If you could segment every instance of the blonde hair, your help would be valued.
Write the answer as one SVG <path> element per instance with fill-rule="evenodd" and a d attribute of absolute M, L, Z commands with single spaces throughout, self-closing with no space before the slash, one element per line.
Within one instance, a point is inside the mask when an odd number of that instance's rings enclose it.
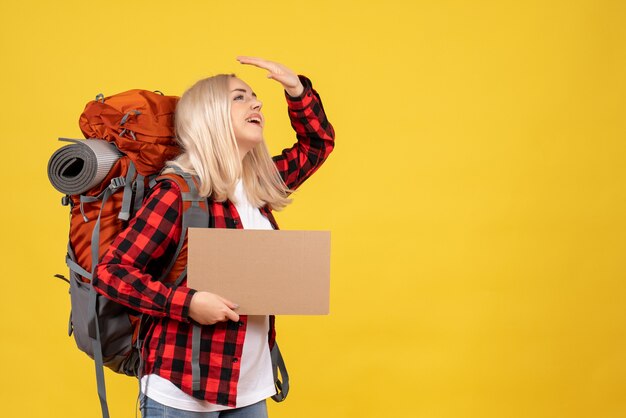
<path fill-rule="evenodd" d="M 274 210 L 280 210 L 292 201 L 288 197 L 291 192 L 282 179 L 263 141 L 246 154 L 242 161 L 240 157 L 230 117 L 231 106 L 229 98 L 228 81 L 234 74 L 221 74 L 198 81 L 184 93 L 177 104 L 175 116 L 175 126 L 177 139 L 183 151 L 176 159 L 167 162 L 164 173 L 173 172 L 172 166 L 176 166 L 199 179 L 199 192 L 202 197 L 211 197 L 214 201 L 222 202 L 228 199 L 234 201 L 234 190 L 238 179 L 241 177 L 249 202 L 256 207 L 267 205 Z"/>

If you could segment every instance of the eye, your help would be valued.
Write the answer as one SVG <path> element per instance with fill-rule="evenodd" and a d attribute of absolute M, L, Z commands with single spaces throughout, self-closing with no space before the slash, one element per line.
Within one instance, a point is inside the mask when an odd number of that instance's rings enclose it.
<path fill-rule="evenodd" d="M 237 95 L 233 97 L 233 100 L 243 100 L 244 98 L 245 97 L 241 94 L 239 95 Z"/>

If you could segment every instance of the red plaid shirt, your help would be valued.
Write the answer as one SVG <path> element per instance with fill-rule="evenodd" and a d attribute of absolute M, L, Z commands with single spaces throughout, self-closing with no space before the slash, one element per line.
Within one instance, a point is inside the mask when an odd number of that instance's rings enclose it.
<path fill-rule="evenodd" d="M 190 395 L 220 405 L 235 406 L 243 345 L 248 318 L 243 314 L 238 322 L 228 321 L 202 327 L 200 362 L 201 379 L 200 390 L 192 391 L 191 355 L 192 349 L 191 335 L 192 325 L 188 316 L 191 298 L 196 291 L 186 287 L 186 280 L 179 286 L 166 285 L 156 279 L 167 265 L 175 251 L 181 235 L 182 223 L 182 200 L 179 187 L 170 181 L 162 181 L 155 186 L 134 219 L 113 243 L 97 267 L 93 283 L 98 293 L 149 316 L 151 320 L 144 342 L 143 355 L 144 363 L 143 374 L 157 374 L 170 381 Z M 272 158 L 288 188 L 295 189 L 321 166 L 334 147 L 334 131 L 326 117 L 319 97 L 306 77 L 299 76 L 306 90 L 298 99 L 286 95 L 290 119 L 298 140 L 295 145 Z M 210 203 L 210 225 L 217 228 L 244 228 L 235 207 L 230 201 Z M 274 318 L 270 317 L 269 344 L 272 348 L 275 336 Z M 274 228 L 279 229 L 268 207 L 262 207 L 260 212 L 268 217 Z"/>

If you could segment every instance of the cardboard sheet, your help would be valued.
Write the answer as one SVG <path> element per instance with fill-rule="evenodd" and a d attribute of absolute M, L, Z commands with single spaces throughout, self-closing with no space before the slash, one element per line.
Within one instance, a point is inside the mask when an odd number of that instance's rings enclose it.
<path fill-rule="evenodd" d="M 329 314 L 330 264 L 330 231 L 239 230 L 235 229 L 190 228 L 188 234 L 188 287 L 208 291 L 222 296 L 240 305 L 237 313 L 252 315 L 281 314 L 320 315 Z"/>

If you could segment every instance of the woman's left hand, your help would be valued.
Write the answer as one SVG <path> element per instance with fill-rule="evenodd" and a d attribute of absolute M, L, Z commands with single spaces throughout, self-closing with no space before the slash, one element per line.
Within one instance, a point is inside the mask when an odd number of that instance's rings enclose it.
<path fill-rule="evenodd" d="M 303 93 L 304 88 L 296 73 L 279 63 L 274 62 L 255 57 L 239 56 L 236 58 L 241 63 L 251 65 L 270 71 L 267 77 L 275 80 L 282 84 L 283 87 L 288 94 L 293 97 L 298 97 Z"/>

